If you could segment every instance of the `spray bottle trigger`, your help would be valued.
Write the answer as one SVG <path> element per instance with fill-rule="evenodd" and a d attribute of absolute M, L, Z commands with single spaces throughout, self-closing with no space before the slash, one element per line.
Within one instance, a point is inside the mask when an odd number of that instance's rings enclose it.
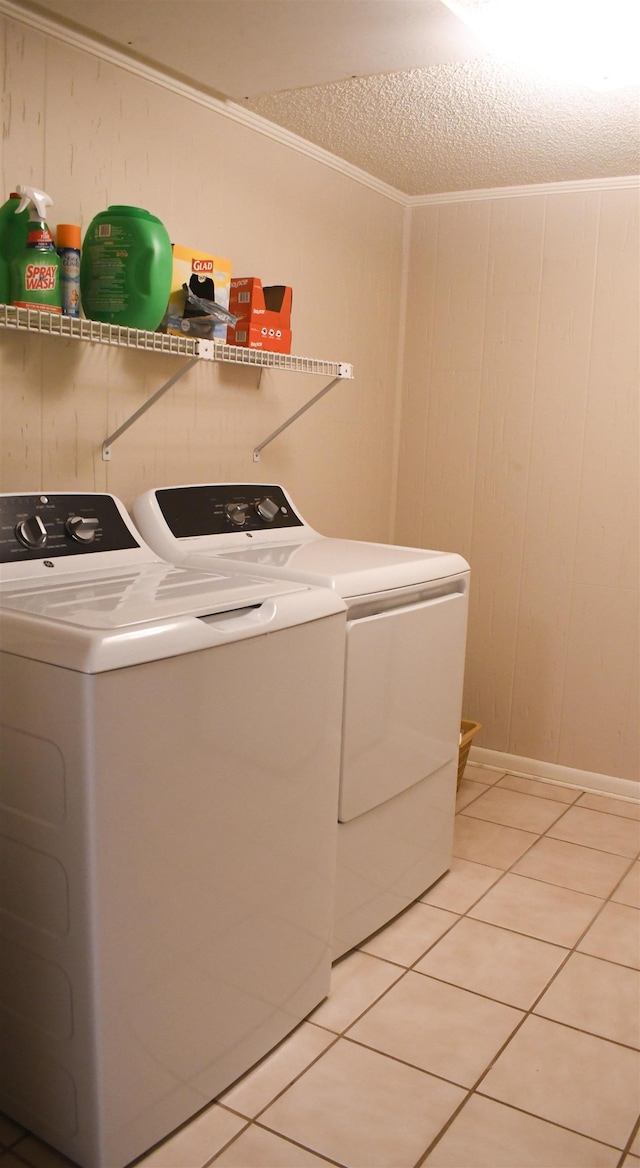
<path fill-rule="evenodd" d="M 17 215 L 32 203 L 36 208 L 40 219 L 46 219 L 46 208 L 51 206 L 53 201 L 47 193 L 41 190 L 21 184 L 17 186 L 17 192 L 21 199 L 21 201 L 16 211 Z"/>

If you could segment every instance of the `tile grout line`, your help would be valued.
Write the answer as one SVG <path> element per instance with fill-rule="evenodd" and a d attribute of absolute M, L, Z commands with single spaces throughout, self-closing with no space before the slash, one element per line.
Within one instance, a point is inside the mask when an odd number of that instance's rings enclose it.
<path fill-rule="evenodd" d="M 350 1168 L 344 1162 L 325 1155 L 285 1134 L 275 1130 L 261 1123 L 255 1118 L 249 1120 L 243 1129 L 233 1136 L 222 1148 L 218 1149 L 214 1156 L 205 1163 L 201 1168 L 211 1168 L 223 1153 L 239 1140 L 239 1138 L 252 1128 L 277 1137 L 293 1147 L 310 1154 L 320 1157 L 320 1162 L 324 1161 L 335 1168 Z"/>
<path fill-rule="evenodd" d="M 620 877 L 616 884 L 605 898 L 595 898 L 603 900 L 601 906 L 592 919 L 577 939 L 572 947 L 567 949 L 567 953 L 561 964 L 554 973 L 528 1009 L 524 1012 L 523 1017 L 503 1044 L 496 1053 L 477 1081 L 469 1091 L 465 1098 L 433 1140 L 414 1167 L 420 1168 L 430 1154 L 440 1141 L 443 1136 L 466 1105 L 471 1097 L 476 1093 L 485 1098 L 493 1099 L 493 1097 L 482 1095 L 482 1092 L 478 1092 L 478 1088 L 497 1060 L 503 1053 L 514 1037 L 520 1030 L 528 1018 L 533 1015 L 535 1017 L 543 1017 L 545 1016 L 532 1013 L 550 987 L 556 980 L 560 974 L 565 968 L 572 955 L 577 952 L 577 946 L 579 945 L 603 911 L 607 903 L 611 903 L 611 897 L 629 873 L 632 867 L 635 862 L 634 858 L 629 858 L 629 864 L 625 871 Z M 543 832 L 538 835 L 534 843 L 529 846 L 517 859 L 513 861 L 509 868 L 505 869 L 501 876 L 471 905 L 461 914 L 460 919 L 466 918 L 472 920 L 477 919 L 468 916 L 469 912 L 490 892 L 503 880 L 504 876 L 511 872 L 514 866 L 522 860 L 535 845 L 541 839 L 545 837 L 550 838 L 555 838 L 547 835 L 548 832 L 559 823 L 567 812 L 576 805 L 577 799 L 572 803 L 566 805 L 565 809 L 551 825 Z M 582 1030 L 577 1027 L 571 1027 L 564 1023 L 558 1023 L 552 1019 L 546 1019 L 558 1025 L 563 1025 L 568 1029 L 573 1029 L 579 1033 L 583 1033 L 609 1042 L 615 1046 L 622 1046 L 626 1049 L 631 1049 L 635 1051 L 638 1048 L 627 1047 L 626 1044 L 617 1043 L 612 1040 L 599 1035 L 591 1035 L 591 1032 Z M 554 1124 L 553 1121 L 548 1120 L 543 1117 L 524 1111 L 524 1109 L 514 1108 L 514 1110 L 522 1110 L 524 1114 L 530 1115 L 544 1123 L 549 1123 L 553 1126 L 561 1127 L 565 1130 L 573 1132 L 573 1129 L 565 1128 L 560 1124 Z M 447 935 L 445 934 L 430 946 L 421 957 L 417 958 L 412 967 L 419 961 Z M 530 936 L 530 934 L 521 934 L 512 929 L 504 930 L 510 932 L 517 936 L 523 935 Z M 575 1132 L 573 1133 L 588 1139 L 593 1139 L 593 1137 L 588 1136 L 581 1132 Z M 497 783 L 491 785 L 487 790 L 492 790 L 496 789 Z M 633 1133 L 627 1146 L 630 1146 L 634 1137 Z M 475 798 L 478 799 L 488 792 L 483 792 Z M 464 808 L 455 814 L 464 814 Z M 510 826 L 503 824 L 495 824 L 498 826 Z M 502 1103 L 502 1100 L 494 1100 L 494 1102 Z M 603 1143 L 604 1141 L 595 1140 L 596 1143 Z M 480 822 L 496 822 L 494 821 L 484 821 L 480 820 Z M 534 938 L 536 940 L 545 940 L 542 938 Z M 607 854 L 614 854 L 618 855 L 620 853 L 604 853 Z M 612 1147 L 617 1151 L 614 1145 L 607 1145 Z M 626 1151 L 623 1151 L 622 1156 L 626 1155 Z M 509 1104 L 502 1104 L 505 1106 L 512 1106 Z M 511 788 L 499 788 L 503 790 Z M 557 946 L 561 948 L 565 948 L 565 946 Z M 624 968 L 630 968 L 626 966 L 621 966 Z M 578 795 L 577 800 L 582 796 Z M 478 992 L 476 991 L 465 991 L 468 992 Z M 506 1006 L 507 1003 L 500 1003 Z M 493 926 L 497 928 L 503 926 Z M 487 995 L 477 995 L 481 997 Z M 444 983 L 451 984 L 455 985 L 455 983 Z M 624 1163 L 621 1159 L 620 1164 Z M 473 818 L 471 815 L 467 818 Z M 517 829 L 521 831 L 526 829 Z M 619 963 L 610 963 L 614 965 Z M 488 999 L 493 1000 L 497 1001 L 497 999 Z M 538 798 L 540 796 L 533 796 Z M 557 887 L 563 887 L 562 885 Z M 421 972 L 416 970 L 415 972 Z M 517 875 L 517 873 L 512 874 Z"/>
<path fill-rule="evenodd" d="M 533 1010 L 543 995 L 565 967 L 570 957 L 577 951 L 577 947 L 588 933 L 602 913 L 608 903 L 620 903 L 612 901 L 612 896 L 629 874 L 637 860 L 633 857 L 622 856 L 622 858 L 629 860 L 628 866 L 619 878 L 615 885 L 605 897 L 593 897 L 593 899 L 601 900 L 601 906 L 596 912 L 594 916 L 571 947 L 548 941 L 546 943 L 559 945 L 558 947 L 567 949 L 567 956 L 552 976 L 542 992 L 534 1002 L 529 1010 Z M 539 841 L 545 838 L 553 839 L 557 838 L 549 835 L 548 832 L 559 823 L 567 812 L 576 805 L 575 802 L 567 805 L 565 811 L 543 832 L 539 834 L 535 842 L 528 847 L 518 858 L 513 861 L 509 868 L 505 869 L 501 876 L 471 905 L 461 915 L 460 919 L 466 918 L 472 920 L 478 919 L 468 915 L 472 908 L 476 907 L 493 889 L 499 885 L 507 874 L 519 875 L 521 874 L 513 871 L 514 867 L 526 856 Z M 512 933 L 517 936 L 532 936 L 531 934 L 524 933 L 520 933 L 516 930 L 504 927 L 495 925 L 492 927 L 505 928 L 505 931 Z M 538 880 L 539 883 L 549 884 L 550 887 L 556 887 L 565 888 L 565 885 L 555 885 L 548 881 Z M 623 968 L 631 968 L 619 962 L 610 962 L 610 964 L 620 965 Z M 610 855 L 621 855 L 621 853 L 616 853 L 604 852 L 601 854 Z M 533 940 L 545 941 L 547 939 L 533 936 Z M 538 878 L 521 876 L 524 879 L 530 879 L 535 880 Z M 589 845 L 576 844 L 575 846 L 589 847 Z M 496 826 L 510 826 L 496 823 Z M 479 820 L 479 822 L 497 822 L 495 821 L 485 821 Z M 591 896 L 593 894 L 582 893 L 582 895 L 587 895 Z M 569 891 L 580 891 L 573 889 L 566 889 Z M 573 841 L 563 841 L 558 841 L 571 843 Z M 589 849 L 599 851 L 602 849 L 595 849 Z M 607 960 L 602 957 L 601 960 Z M 590 1033 L 585 1030 L 584 1033 Z M 428 948 L 425 952 L 429 952 Z M 418 960 L 422 960 L 421 956 Z"/>
<path fill-rule="evenodd" d="M 203 1110 L 212 1105 L 217 1105 L 230 1114 L 237 1115 L 239 1119 L 244 1120 L 244 1126 L 223 1147 L 218 1149 L 213 1157 L 206 1161 L 202 1168 L 215 1163 L 219 1156 L 253 1125 L 260 1130 L 268 1131 L 291 1144 L 313 1154 L 320 1155 L 317 1150 L 301 1144 L 279 1132 L 274 1132 L 263 1123 L 259 1123 L 259 1117 L 296 1082 L 330 1050 L 336 1045 L 341 1038 L 350 1043 L 359 1046 L 410 1067 L 414 1069 L 423 1070 L 412 1064 L 385 1053 L 349 1037 L 348 1032 L 359 1021 L 411 972 L 415 972 L 428 977 L 433 975 L 423 974 L 414 967 L 450 933 L 460 921 L 466 918 L 475 922 L 477 918 L 469 917 L 469 913 L 494 889 L 498 886 L 507 874 L 521 875 L 513 871 L 514 867 L 525 857 L 538 842 L 544 838 L 555 839 L 549 832 L 561 822 L 567 812 L 579 804 L 579 799 L 586 793 L 582 791 L 572 803 L 566 804 L 562 801 L 549 799 L 548 802 L 558 802 L 565 808 L 553 822 L 542 833 L 536 833 L 533 841 L 520 856 L 513 860 L 510 866 L 502 871 L 493 884 L 468 906 L 463 913 L 454 913 L 455 919 L 452 924 L 417 957 L 408 965 L 404 965 L 377 955 L 358 947 L 352 952 L 361 952 L 377 961 L 382 961 L 394 966 L 403 972 L 388 986 L 353 1019 L 339 1032 L 333 1031 L 319 1023 L 309 1023 L 334 1036 L 334 1040 L 326 1047 L 306 1066 L 293 1078 L 261 1109 L 252 1117 L 248 1117 L 236 1111 L 230 1106 L 216 1099 L 212 1100 Z M 425 1160 L 474 1094 L 478 1094 L 482 1098 L 493 1099 L 493 1097 L 483 1094 L 478 1088 L 495 1063 L 535 1009 L 550 987 L 554 983 L 566 966 L 570 958 L 578 952 L 577 948 L 609 903 L 624 905 L 624 902 L 613 901 L 612 898 L 622 883 L 628 876 L 636 861 L 635 857 L 623 856 L 630 862 L 606 897 L 593 897 L 602 901 L 600 908 L 571 947 L 547 941 L 543 938 L 537 937 L 498 925 L 493 926 L 518 936 L 526 936 L 541 942 L 554 945 L 558 948 L 567 950 L 566 955 L 561 964 L 527 1010 L 523 1010 L 523 1016 L 515 1028 L 496 1053 L 491 1061 L 476 1081 L 447 1122 L 440 1130 L 417 1163 L 416 1168 L 423 1164 Z M 591 1140 L 596 1143 L 611 1147 L 618 1151 L 614 1145 L 608 1145 L 603 1141 L 559 1124 L 499 1100 L 493 1100 L 500 1104 L 527 1115 L 531 1115 L 539 1121 Z M 595 1037 L 608 1042 L 615 1046 L 621 1046 L 627 1049 L 636 1049 L 600 1035 L 594 1035 L 590 1032 L 553 1019 L 547 1019 L 556 1025 L 560 1025 L 568 1029 Z M 526 792 L 519 792 L 507 787 L 498 787 L 499 779 L 493 784 L 483 784 L 486 789 L 482 791 L 468 804 L 457 812 L 456 816 L 464 814 L 465 810 L 489 791 L 497 789 L 511 791 L 516 794 L 526 794 Z M 14 1141 L 7 1146 L 3 1144 L 7 1151 L 17 1152 L 21 1161 L 23 1158 L 19 1151 L 19 1145 L 30 1133 L 25 1130 L 17 1134 Z M 623 1163 L 624 1157 L 628 1155 L 639 1125 L 636 1123 L 621 1155 L 618 1167 Z M 473 990 L 464 990 L 487 1000 L 494 1001 L 506 1006 L 511 1005 Z M 625 968 L 631 968 L 620 962 L 609 962 L 606 958 L 585 954 L 585 956 Z M 466 818 L 475 819 L 482 822 L 494 823 L 495 826 L 509 828 L 509 824 L 502 824 L 493 820 L 482 820 L 469 814 Z M 558 841 L 569 843 L 574 846 L 587 848 L 591 850 L 604 851 L 598 848 L 594 849 L 587 844 L 579 843 L 575 844 L 571 841 Z M 433 1075 L 433 1077 L 456 1086 L 460 1089 L 461 1084 L 456 1084 L 443 1076 Z M 328 1163 L 334 1164 L 339 1168 L 344 1168 L 340 1161 L 325 1157 Z M 566 888 L 566 885 L 551 885 L 551 881 L 539 880 L 539 883 L 549 884 L 554 887 Z M 624 816 L 617 816 L 618 819 L 634 822 L 632 818 Z M 478 861 L 470 861 L 463 857 L 455 857 L 469 863 L 481 863 Z M 621 856 L 620 852 L 603 852 L 603 854 Z M 615 818 L 615 813 L 597 811 L 598 814 L 608 814 Z M 413 904 L 423 903 L 428 904 L 417 897 Z M 192 1117 L 182 1126 L 186 1127 L 196 1117 Z M 504 772 L 501 778 L 506 778 L 509 772 Z M 434 978 L 433 980 L 445 982 L 442 978 Z M 536 881 L 536 877 L 522 877 Z M 309 1021 L 312 1016 L 312 1012 L 305 1020 Z M 177 1134 L 173 1131 L 167 1139 Z M 542 799 L 547 796 L 531 796 Z M 385 925 L 379 932 L 383 931 L 389 926 Z M 520 1011 L 522 1007 L 510 1007 Z M 534 1017 L 546 1017 L 537 1013 Z M 592 808 L 583 808 L 592 811 L 597 810 Z M 455 986 L 455 982 L 445 983 Z M 432 1074 L 432 1072 L 423 1071 L 423 1073 Z M 290 1036 L 285 1036 L 284 1043 Z M 521 832 L 528 830 L 520 828 Z M 449 909 L 440 911 L 453 911 Z"/>
<path fill-rule="evenodd" d="M 609 1148 L 613 1151 L 621 1152 L 617 1146 L 574 1129 L 557 1122 L 527 1111 L 523 1108 L 477 1091 L 475 1087 L 469 1090 L 467 1095 L 440 1131 L 436 1135 L 431 1143 L 414 1166 L 414 1168 L 422 1168 L 428 1157 L 452 1125 L 455 1120 L 474 1095 L 482 1099 L 499 1105 L 517 1113 L 534 1119 L 551 1128 L 555 1128 L 603 1147 Z M 615 1167 L 620 1168 L 620 1163 Z M 622 1151 L 623 1156 L 627 1153 Z"/>
<path fill-rule="evenodd" d="M 331 1033 L 336 1033 L 335 1040 L 321 1052 L 318 1055 L 310 1064 L 304 1068 L 279 1091 L 263 1108 L 258 1111 L 254 1117 L 250 1118 L 248 1124 L 238 1133 L 233 1138 L 232 1142 L 238 1139 L 241 1134 L 253 1123 L 255 1124 L 259 1119 L 277 1100 L 315 1064 L 329 1050 L 333 1048 L 341 1038 L 346 1041 L 363 1049 L 371 1051 L 385 1057 L 391 1058 L 395 1061 L 403 1065 L 419 1070 L 422 1068 L 417 1068 L 412 1064 L 380 1051 L 376 1051 L 375 1048 L 369 1047 L 365 1044 L 353 1038 L 349 1038 L 348 1031 L 358 1022 L 376 1005 L 382 1000 L 390 990 L 398 985 L 406 976 L 410 972 L 419 972 L 414 969 L 415 964 L 419 961 L 446 936 L 458 924 L 460 920 L 467 916 L 467 914 L 472 907 L 481 900 L 486 893 L 483 893 L 473 905 L 468 906 L 467 910 L 462 914 L 456 914 L 457 918 L 441 936 L 439 937 L 420 954 L 409 966 L 397 964 L 397 969 L 401 969 L 402 971 L 397 979 L 371 1002 L 366 1007 L 356 1018 L 351 1020 L 347 1026 L 342 1030 L 338 1032 L 328 1031 Z M 475 1090 L 475 1086 L 470 1089 L 470 1090 L 467 1096 L 462 1101 L 459 1107 L 449 1121 L 452 1122 L 454 1116 L 458 1114 L 459 1110 L 463 1107 Z M 456 1086 L 460 1087 L 460 1084 L 456 1084 L 442 1076 L 434 1075 L 433 1077 Z M 523 1015 L 521 1021 L 512 1033 L 511 1037 L 513 1036 L 524 1022 L 526 1015 Z M 224 1149 L 220 1149 L 209 1163 L 214 1164 L 216 1158 L 221 1154 Z M 269 1128 L 264 1124 L 258 1124 L 256 1124 L 265 1130 L 271 1131 L 274 1130 Z M 376 934 L 372 934 L 373 937 L 379 932 L 383 932 L 388 926 L 388 924 L 379 929 Z M 367 952 L 359 946 L 354 949 L 354 952 Z M 501 1053 L 510 1040 L 510 1037 L 503 1045 L 498 1053 Z M 538 834 L 530 847 L 533 847 L 540 837 Z M 497 879 L 492 888 L 501 881 L 502 876 Z M 422 903 L 418 897 L 413 903 L 415 904 Z M 306 1148 L 304 1150 L 316 1151 L 303 1145 L 299 1145 Z M 238 1113 L 239 1117 L 244 1119 L 247 1118 L 240 1113 Z M 440 1132 L 436 1138 L 436 1142 L 439 1139 L 442 1132 Z M 419 1163 L 422 1163 L 425 1153 L 420 1159 Z M 372 954 L 367 955 L 375 958 L 376 955 Z M 389 964 L 396 964 L 396 963 L 390 960 Z M 226 1110 L 234 1110 L 227 1106 Z M 509 869 L 507 869 L 502 875 L 504 876 Z M 219 1106 L 226 1106 L 222 1102 Z M 397 915 L 402 917 L 402 912 Z M 482 995 L 476 994 L 476 996 L 484 996 Z M 516 859 L 513 863 L 517 863 Z M 379 958 L 377 960 L 385 960 Z M 371 938 L 367 938 L 368 941 Z M 228 1148 L 229 1144 L 226 1145 Z"/>
<path fill-rule="evenodd" d="M 482 900 L 486 894 L 499 884 L 505 875 L 511 872 L 513 868 L 529 851 L 541 839 L 545 837 L 550 829 L 560 822 L 566 813 L 575 805 L 576 801 L 572 803 L 564 805 L 564 809 L 543 833 L 537 833 L 535 839 L 522 855 L 513 861 L 509 868 L 505 869 L 495 882 L 478 899 L 468 906 L 464 913 L 456 914 L 457 919 L 409 965 L 402 965 L 390 959 L 380 958 L 375 954 L 368 953 L 359 946 L 353 952 L 362 952 L 376 960 L 388 960 L 389 964 L 395 965 L 402 971 L 397 979 L 371 1002 L 366 1007 L 356 1018 L 352 1019 L 346 1027 L 338 1032 L 330 1031 L 329 1028 L 322 1027 L 320 1023 L 316 1024 L 322 1029 L 326 1029 L 328 1033 L 336 1034 L 335 1040 L 327 1047 L 306 1067 L 277 1093 L 249 1122 L 247 1126 L 251 1126 L 252 1123 L 264 1130 L 273 1131 L 264 1124 L 259 1123 L 259 1117 L 263 1115 L 275 1101 L 279 1098 L 313 1066 L 325 1053 L 336 1045 L 340 1038 L 352 1044 L 386 1057 L 390 1058 L 399 1063 L 418 1070 L 422 1069 L 407 1061 L 396 1057 L 385 1052 L 379 1051 L 349 1036 L 348 1031 L 382 1000 L 390 990 L 398 985 L 406 976 L 410 972 L 418 972 L 421 976 L 425 976 L 415 969 L 415 965 L 449 934 L 461 920 L 465 918 L 475 921 L 475 918 L 468 917 L 469 911 Z M 493 1098 L 489 1096 L 485 1096 L 477 1089 L 489 1071 L 517 1033 L 531 1015 L 546 992 L 566 966 L 570 958 L 577 950 L 577 946 L 592 926 L 619 885 L 629 872 L 634 861 L 631 857 L 629 865 L 607 897 L 593 897 L 602 901 L 601 907 L 576 940 L 571 948 L 551 942 L 546 942 L 541 938 L 531 938 L 550 944 L 556 944 L 557 948 L 567 949 L 566 956 L 558 968 L 540 992 L 528 1009 L 524 1010 L 520 1007 L 511 1007 L 517 1010 L 522 1010 L 523 1017 L 496 1053 L 491 1061 L 470 1089 L 467 1094 L 449 1120 L 443 1127 L 423 1154 L 417 1164 L 422 1164 L 425 1158 L 435 1146 L 445 1132 L 474 1093 L 478 1093 L 483 1098 Z M 636 1049 L 598 1035 L 591 1035 L 591 1032 L 582 1030 L 578 1027 L 573 1027 L 564 1023 L 559 1023 L 552 1019 L 545 1019 L 579 1033 L 584 1033 L 608 1042 L 615 1046 L 622 1046 L 626 1049 Z M 570 1128 L 566 1128 L 561 1124 L 555 1124 L 551 1121 L 519 1108 L 512 1108 L 517 1111 L 522 1110 L 523 1114 L 531 1115 L 542 1122 L 547 1123 L 588 1139 L 593 1139 L 593 1137 L 587 1136 L 583 1133 Z M 500 1003 L 498 999 L 493 999 L 476 991 L 466 990 L 466 991 L 486 1000 L 495 1001 L 499 1004 L 508 1005 L 507 1003 Z M 447 1079 L 443 1076 L 433 1075 L 433 1077 L 458 1087 L 462 1085 Z M 304 1145 L 298 1145 L 296 1141 L 289 1141 L 315 1154 L 316 1150 Z M 518 936 L 532 936 L 529 934 L 521 934 L 511 929 L 504 930 Z M 220 1149 L 211 1163 L 215 1162 L 215 1158 L 220 1155 L 223 1149 Z M 231 1142 L 235 1141 L 242 1132 L 238 1132 Z M 418 897 L 414 904 L 423 903 Z M 503 824 L 496 823 L 496 826 L 510 826 Z M 600 1140 L 594 1140 L 595 1143 L 605 1143 Z M 495 788 L 495 784 L 488 788 L 490 790 Z M 387 925 L 377 932 L 383 932 Z M 434 978 L 434 980 L 443 981 L 445 979 Z M 545 1017 L 536 1013 L 535 1017 Z M 481 798 L 485 791 L 476 797 Z M 423 1069 L 423 1073 L 432 1074 L 432 1072 L 426 1072 Z M 612 1147 L 617 1151 L 614 1145 L 606 1145 Z M 553 800 L 547 800 L 551 802 L 561 802 Z M 240 1114 L 239 1118 L 247 1118 Z M 511 1104 L 502 1104 L 507 1107 Z M 455 986 L 455 983 L 445 983 L 450 984 Z M 462 814 L 462 810 L 456 814 Z M 274 1134 L 281 1136 L 279 1132 Z M 539 881 L 543 884 L 548 882 Z M 509 790 L 511 788 L 500 788 Z M 247 1127 L 241 1130 L 246 1131 Z M 495 822 L 490 820 L 485 822 Z M 517 794 L 522 792 L 513 792 Z M 565 887 L 561 885 L 556 887 Z M 494 926 L 500 928 L 503 926 Z M 498 1099 L 496 1102 L 501 1103 Z M 398 916 L 402 916 L 401 912 Z"/>
<path fill-rule="evenodd" d="M 326 1028 L 322 1028 L 327 1033 L 331 1033 L 334 1039 L 294 1076 L 263 1106 L 258 1108 L 254 1116 L 247 1116 L 219 1098 L 212 1101 L 225 1109 L 250 1123 L 258 1119 L 270 1107 L 294 1084 L 330 1050 L 334 1047 L 343 1035 L 329 1030 Z M 225 1088 L 225 1092 L 240 1084 L 245 1076 L 241 1076 L 230 1088 Z M 251 1075 L 261 1064 L 258 1063 L 247 1072 L 247 1076 Z M 291 1034 L 283 1038 L 281 1045 L 287 1041 Z M 265 1059 L 269 1057 L 268 1054 Z"/>
<path fill-rule="evenodd" d="M 632 1154 L 631 1152 L 631 1148 L 637 1135 L 640 1133 L 640 1115 L 632 1127 L 632 1130 L 626 1145 L 623 1150 L 621 1158 L 618 1163 L 617 1168 L 622 1168 L 625 1162 L 626 1157 Z"/>

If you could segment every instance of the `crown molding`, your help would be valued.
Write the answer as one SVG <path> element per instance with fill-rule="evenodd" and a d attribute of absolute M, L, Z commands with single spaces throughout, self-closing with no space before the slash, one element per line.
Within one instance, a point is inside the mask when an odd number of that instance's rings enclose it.
<path fill-rule="evenodd" d="M 640 174 L 620 177 L 608 177 L 526 185 L 429 194 L 418 196 L 407 196 L 407 205 L 412 208 L 453 203 L 558 194 L 640 188 Z"/>
<path fill-rule="evenodd" d="M 299 152 L 342 174 L 381 195 L 405 207 L 409 206 L 408 196 L 403 192 L 317 145 L 230 101 L 218 104 L 224 106 L 221 112 L 235 121 L 257 132 Z"/>
<path fill-rule="evenodd" d="M 408 205 L 408 195 L 324 149 L 229 100 L 222 100 L 143 62 L 130 57 L 125 53 L 87 34 L 57 22 L 41 12 L 21 6 L 16 0 L 0 0 L 0 13 L 70 46 L 85 52 L 187 99 L 270 139 L 303 154 L 404 207 Z"/>
<path fill-rule="evenodd" d="M 17 0 L 0 0 L 0 13 L 64 43 L 85 52 L 189 100 L 326 166 L 406 209 L 434 206 L 452 203 L 566 193 L 640 188 L 640 176 L 628 176 L 448 192 L 411 196 L 309 141 L 275 124 L 230 100 L 222 100 L 141 61 L 89 35 L 57 22 L 40 11 L 24 6 Z"/>

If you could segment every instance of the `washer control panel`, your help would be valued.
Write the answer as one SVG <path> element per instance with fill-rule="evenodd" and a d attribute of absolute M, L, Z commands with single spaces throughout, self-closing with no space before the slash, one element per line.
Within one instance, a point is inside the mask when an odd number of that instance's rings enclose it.
<path fill-rule="evenodd" d="M 177 538 L 190 538 L 241 531 L 249 533 L 277 529 L 288 529 L 303 526 L 303 522 L 295 513 L 281 487 L 274 485 L 250 484 L 212 484 L 160 489 L 155 494 L 159 508 L 172 534 Z"/>
<path fill-rule="evenodd" d="M 111 496 L 97 494 L 43 493 L 39 494 L 0 495 L 0 563 L 13 563 L 40 559 L 136 548 L 140 546 Z"/>

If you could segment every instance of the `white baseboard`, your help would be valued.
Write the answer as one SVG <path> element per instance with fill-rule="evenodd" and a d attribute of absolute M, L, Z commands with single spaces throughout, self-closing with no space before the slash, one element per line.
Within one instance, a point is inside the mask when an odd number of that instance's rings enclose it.
<path fill-rule="evenodd" d="M 542 779 L 566 786 L 575 787 L 596 793 L 612 795 L 634 801 L 640 801 L 640 782 L 582 770 L 478 747 L 472 745 L 469 754 L 469 762 L 494 770 L 499 770 L 521 777 Z"/>

